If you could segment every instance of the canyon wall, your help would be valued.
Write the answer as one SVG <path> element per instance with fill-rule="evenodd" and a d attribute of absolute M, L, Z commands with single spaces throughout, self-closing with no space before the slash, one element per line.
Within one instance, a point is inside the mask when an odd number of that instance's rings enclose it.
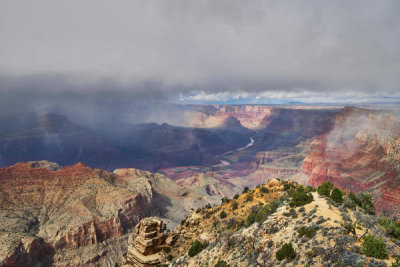
<path fill-rule="evenodd" d="M 61 168 L 58 164 L 46 161 L 19 163 L 10 167 L 0 168 L 0 266 L 29 266 L 42 265 L 65 266 L 112 266 L 116 263 L 121 263 L 122 255 L 127 252 L 129 234 L 142 218 L 153 215 L 161 216 L 171 226 L 177 225 L 192 209 L 202 207 L 208 203 L 219 204 L 222 196 L 229 196 L 241 190 L 230 183 L 213 178 L 211 174 L 194 181 L 196 184 L 186 184 L 190 181 L 176 183 L 162 174 L 134 169 L 117 169 L 112 173 L 99 169 L 93 169 L 81 163 Z M 200 181 L 200 185 L 195 181 Z"/>
<path fill-rule="evenodd" d="M 329 181 L 340 187 L 357 193 L 366 191 L 372 194 L 378 211 L 399 214 L 400 200 L 400 158 L 399 154 L 400 134 L 400 119 L 395 115 L 387 112 L 353 108 L 348 107 L 342 110 L 338 115 L 332 128 L 328 133 L 320 135 L 312 141 L 310 151 L 302 164 L 302 172 L 310 176 L 309 183 L 314 186 L 318 186 L 324 181 Z"/>
<path fill-rule="evenodd" d="M 213 105 L 216 110 L 212 112 L 203 112 L 201 111 L 195 112 L 189 122 L 190 125 L 194 127 L 208 128 L 217 127 L 224 124 L 227 119 L 231 117 L 235 118 L 245 127 L 251 129 L 258 129 L 263 128 L 268 125 L 268 117 L 272 115 L 273 111 L 273 108 L 269 106 L 253 105 Z"/>
<path fill-rule="evenodd" d="M 80 163 L 70 167 L 60 168 L 56 163 L 42 162 L 27 162 L 0 169 L 0 231 L 0 266 L 27 266 L 52 264 L 56 266 L 80 266 L 95 265 L 110 266 L 121 258 L 123 253 L 127 248 L 127 235 L 142 218 L 148 215 L 153 196 L 152 186 L 146 176 L 146 172 L 138 171 L 128 176 L 114 174 L 98 169 L 93 169 Z"/>

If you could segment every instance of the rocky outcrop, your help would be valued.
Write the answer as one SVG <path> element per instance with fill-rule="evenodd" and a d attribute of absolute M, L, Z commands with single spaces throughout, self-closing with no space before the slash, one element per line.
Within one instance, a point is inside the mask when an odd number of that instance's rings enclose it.
<path fill-rule="evenodd" d="M 268 151 L 264 151 L 266 152 L 257 152 L 256 154 L 255 161 L 257 165 L 261 165 L 272 161 L 278 159 L 285 157 L 291 154 L 283 152 Z"/>
<path fill-rule="evenodd" d="M 31 165 L 30 166 L 30 167 L 35 168 L 42 168 L 46 169 L 50 171 L 57 171 L 61 169 L 61 166 L 58 164 L 53 162 L 45 161 L 47 160 L 43 160 L 41 161 L 31 161 L 26 163 Z"/>
<path fill-rule="evenodd" d="M 253 223 L 249 222 L 250 214 L 257 213 L 257 208 L 252 201 L 245 202 L 251 196 L 255 201 L 272 202 L 275 186 L 267 186 L 269 193 L 262 192 L 257 189 L 239 197 L 236 201 L 241 209 L 232 211 L 232 202 L 198 212 L 193 212 L 182 226 L 175 230 L 181 235 L 173 249 L 174 259 L 169 266 L 213 266 L 222 261 L 228 266 L 350 266 L 390 266 L 400 252 L 399 248 L 386 232 L 382 226 L 375 222 L 367 231 L 364 225 L 376 221 L 377 217 L 329 203 L 327 199 L 320 196 L 316 192 L 312 193 L 313 201 L 301 207 L 290 207 L 288 201 L 278 201 L 278 208 L 263 220 Z M 386 259 L 377 259 L 364 255 L 360 249 L 365 231 L 384 241 L 388 255 Z M 187 253 L 190 247 L 190 243 L 196 239 L 202 242 L 204 247 L 197 255 L 190 257 Z M 293 257 L 284 259 L 278 257 L 279 252 L 285 244 L 290 244 L 294 253 Z M 352 232 L 346 231 L 345 224 L 358 225 Z M 220 215 L 223 210 L 228 216 L 222 219 Z M 246 225 L 235 228 L 242 221 L 246 221 Z M 279 182 L 274 181 L 279 190 Z"/>
<path fill-rule="evenodd" d="M 41 238 L 20 235 L 16 238 L 17 237 L 10 234 L 5 233 L 1 235 L 0 248 L 0 254 L 2 257 L 2 266 L 33 266 L 37 265 L 42 266 L 50 266 L 53 262 L 54 249 Z"/>
<path fill-rule="evenodd" d="M 193 176 L 180 179 L 175 181 L 178 184 L 184 186 L 190 190 L 191 192 L 195 192 L 198 197 L 202 196 L 205 197 L 213 196 L 217 197 L 217 203 L 221 197 L 232 197 L 236 193 L 240 192 L 243 189 L 231 183 L 227 180 L 221 177 L 217 174 L 211 171 L 203 173 L 197 174 Z M 210 199 L 209 201 L 214 202 Z"/>
<path fill-rule="evenodd" d="M 118 171 L 114 174 L 98 169 L 93 169 L 80 163 L 70 167 L 61 168 L 55 163 L 42 161 L 36 162 L 20 163 L 10 167 L 0 169 L 0 265 L 13 266 L 20 264 L 28 266 L 50 262 L 56 266 L 72 265 L 77 266 L 100 264 L 104 266 L 112 265 L 121 259 L 123 251 L 127 249 L 127 240 L 128 234 L 141 219 L 149 214 L 153 195 L 151 183 L 147 177 L 149 173 L 136 170 L 129 170 L 130 175 L 124 175 L 128 172 Z M 107 242 L 110 246 L 104 246 Z"/>
<path fill-rule="evenodd" d="M 55 266 L 112 266 L 116 263 L 121 263 L 122 255 L 127 252 L 129 234 L 143 217 L 153 215 L 162 216 L 171 228 L 179 223 L 182 218 L 188 214 L 191 208 L 197 208 L 209 203 L 219 203 L 223 192 L 233 193 L 239 190 L 229 183 L 211 186 L 214 196 L 208 195 L 206 191 L 208 180 L 202 180 L 201 190 L 187 186 L 181 186 L 162 174 L 134 169 L 117 169 L 112 173 L 98 169 L 93 169 L 81 163 L 68 167 L 61 167 L 54 163 L 43 161 L 35 162 L 19 163 L 13 166 L 0 169 L 0 265 L 13 266 L 17 264 L 29 266 L 49 262 Z"/>
<path fill-rule="evenodd" d="M 147 217 L 149 218 L 142 219 L 136 227 L 132 236 L 132 242 L 128 249 L 127 257 L 126 255 L 125 260 L 125 265 L 123 266 L 148 267 L 155 266 L 163 261 L 162 257 L 161 250 L 165 244 L 166 235 L 164 235 L 164 226 L 163 222 L 160 218 L 154 217 Z"/>
<path fill-rule="evenodd" d="M 211 207 L 207 206 L 192 212 L 183 222 L 169 233 L 165 243 L 169 248 L 160 264 L 167 266 L 186 266 L 190 267 L 205 266 L 294 266 L 390 266 L 400 252 L 400 249 L 391 235 L 383 226 L 377 223 L 378 217 L 373 215 L 366 214 L 362 209 L 350 208 L 321 196 L 310 188 L 301 187 L 294 181 L 273 179 L 266 184 L 262 185 L 220 205 Z M 361 248 L 367 232 L 383 242 L 384 242 L 386 257 L 378 259 L 365 254 Z M 304 190 L 310 190 L 311 200 L 298 206 L 291 205 L 294 190 L 300 192 Z M 293 253 L 283 252 L 286 243 L 290 246 Z M 157 239 L 153 243 L 151 238 L 147 238 L 152 245 L 158 243 Z M 133 241 L 130 250 L 134 248 L 138 242 Z M 349 201 L 348 197 L 344 197 L 345 202 Z M 126 257 L 132 257 L 132 253 Z"/>

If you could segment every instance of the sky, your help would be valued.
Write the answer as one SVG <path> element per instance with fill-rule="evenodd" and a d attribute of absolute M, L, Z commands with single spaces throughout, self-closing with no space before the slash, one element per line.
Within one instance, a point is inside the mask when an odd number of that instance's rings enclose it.
<path fill-rule="evenodd" d="M 100 0 L 70 1 L 50 0 L 0 0 L 0 88 L 3 98 L 10 96 L 29 97 L 33 95 L 43 97 L 53 94 L 100 95 L 112 99 L 118 96 L 131 99 L 156 99 L 179 103 L 325 103 L 400 102 L 400 1 L 342 0 L 323 1 L 317 0 L 280 1 L 258 0 L 243 1 L 231 0 L 186 0 L 154 1 L 120 0 L 110 1 Z"/>

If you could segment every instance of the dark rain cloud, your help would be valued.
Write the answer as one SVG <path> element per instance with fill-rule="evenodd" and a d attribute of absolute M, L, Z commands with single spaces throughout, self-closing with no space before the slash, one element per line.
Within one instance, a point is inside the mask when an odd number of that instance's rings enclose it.
<path fill-rule="evenodd" d="M 186 1 L 106 1 L 102 0 L 70 1 L 45 0 L 31 1 L 1 0 L 0 5 L 0 85 L 3 95 L 12 95 L 15 90 L 30 91 L 42 94 L 56 92 L 63 94 L 70 92 L 89 95 L 103 91 L 112 99 L 117 94 L 137 98 L 182 99 L 203 94 L 206 98 L 214 95 L 247 93 L 250 98 L 266 92 L 276 92 L 293 96 L 309 95 L 328 96 L 333 94 L 359 97 L 374 96 L 391 96 L 398 91 L 400 82 L 400 1 L 353 1 L 271 1 L 265 0 L 243 1 Z"/>

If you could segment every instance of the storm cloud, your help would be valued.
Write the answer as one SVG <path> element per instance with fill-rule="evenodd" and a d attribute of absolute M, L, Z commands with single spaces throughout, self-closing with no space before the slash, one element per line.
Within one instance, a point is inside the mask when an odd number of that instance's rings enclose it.
<path fill-rule="evenodd" d="M 25 1 L 0 0 L 0 89 L 3 93 L 19 90 L 37 92 L 108 92 L 126 94 L 138 98 L 167 98 L 173 101 L 206 102 L 224 102 L 233 99 L 254 99 L 299 98 L 320 99 L 326 97 L 366 98 L 383 97 L 399 97 L 400 71 L 400 1 L 339 1 L 270 1 L 266 0 L 242 1 L 135 1 L 106 1 L 102 0 L 70 1 L 49 0 Z"/>

